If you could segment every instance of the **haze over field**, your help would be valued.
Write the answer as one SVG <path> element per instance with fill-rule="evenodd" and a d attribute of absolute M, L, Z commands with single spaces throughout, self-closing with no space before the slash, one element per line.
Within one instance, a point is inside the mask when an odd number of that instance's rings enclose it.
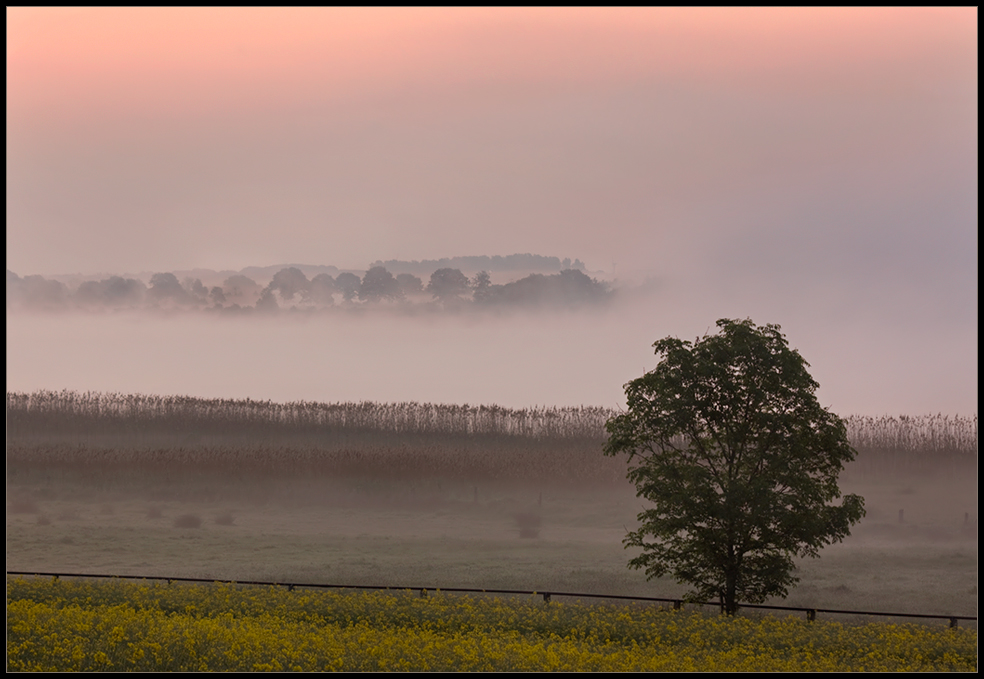
<path fill-rule="evenodd" d="M 780 324 L 821 385 L 819 400 L 841 414 L 926 413 L 972 414 L 977 412 L 977 9 L 125 9 L 7 8 L 7 268 L 19 276 L 103 276 L 202 269 L 230 271 L 298 262 L 361 272 L 378 262 L 534 253 L 580 260 L 587 274 L 612 284 L 617 297 L 599 308 L 496 315 L 331 313 L 323 316 L 239 317 L 7 312 L 7 390 L 74 389 L 282 400 L 352 400 L 618 406 L 622 384 L 655 365 L 651 342 L 668 334 L 692 340 L 724 316 Z"/>

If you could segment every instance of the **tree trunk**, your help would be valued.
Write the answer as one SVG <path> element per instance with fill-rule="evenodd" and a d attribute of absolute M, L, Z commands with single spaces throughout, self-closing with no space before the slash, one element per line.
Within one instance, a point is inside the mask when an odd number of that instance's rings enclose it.
<path fill-rule="evenodd" d="M 733 569 L 729 569 L 726 573 L 726 582 L 724 598 L 724 612 L 729 616 L 733 616 L 737 611 L 736 593 L 737 585 L 737 570 Z"/>

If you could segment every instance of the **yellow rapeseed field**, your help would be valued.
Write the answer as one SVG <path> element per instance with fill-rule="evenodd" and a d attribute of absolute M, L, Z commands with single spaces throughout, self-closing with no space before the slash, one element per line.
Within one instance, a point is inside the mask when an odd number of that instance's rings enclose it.
<path fill-rule="evenodd" d="M 845 624 L 796 618 L 729 618 L 695 612 L 664 610 L 651 606 L 544 602 L 539 598 L 480 597 L 437 593 L 422 597 L 406 592 L 348 592 L 225 585 L 141 584 L 118 581 L 91 582 L 7 577 L 7 671 L 253 671 L 276 670 L 315 671 L 553 671 L 977 671 L 977 632 L 970 629 L 948 629 L 942 621 L 939 625 Z"/>

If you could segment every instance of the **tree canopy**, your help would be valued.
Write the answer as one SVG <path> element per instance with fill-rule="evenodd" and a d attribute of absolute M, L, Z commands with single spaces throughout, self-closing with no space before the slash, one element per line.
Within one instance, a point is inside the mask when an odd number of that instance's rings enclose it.
<path fill-rule="evenodd" d="M 275 274 L 267 289 L 271 291 L 279 291 L 282 298 L 286 301 L 292 301 L 295 295 L 304 295 L 311 289 L 311 284 L 303 272 L 299 269 L 295 267 L 289 267 L 281 270 Z"/>
<path fill-rule="evenodd" d="M 434 298 L 443 301 L 454 300 L 469 292 L 469 280 L 459 269 L 443 268 L 434 271 L 425 290 L 432 294 Z"/>
<path fill-rule="evenodd" d="M 343 299 L 347 302 L 351 302 L 359 292 L 361 280 L 358 276 L 350 272 L 342 272 L 336 277 L 335 282 L 336 289 L 342 293 Z"/>
<path fill-rule="evenodd" d="M 809 375 L 806 362 L 786 341 L 777 325 L 756 326 L 751 320 L 718 320 L 719 333 L 689 342 L 667 336 L 653 345 L 661 360 L 655 369 L 626 384 L 627 411 L 608 420 L 606 455 L 629 454 L 629 477 L 652 506 L 639 514 L 640 528 L 628 534 L 624 545 L 643 550 L 628 565 L 645 570 L 648 579 L 669 575 L 694 587 L 686 596 L 692 600 L 719 599 L 729 615 L 736 611 L 738 600 L 757 604 L 772 596 L 785 596 L 796 581 L 793 557 L 817 557 L 822 546 L 842 540 L 864 515 L 863 498 L 852 494 L 842 497 L 836 481 L 845 464 L 855 458 L 842 419 L 820 406 L 814 393 L 819 385 Z"/>
<path fill-rule="evenodd" d="M 365 301 L 377 302 L 385 298 L 395 300 L 403 298 L 403 294 L 397 281 L 390 272 L 383 267 L 377 266 L 368 270 L 362 280 L 358 296 Z"/>

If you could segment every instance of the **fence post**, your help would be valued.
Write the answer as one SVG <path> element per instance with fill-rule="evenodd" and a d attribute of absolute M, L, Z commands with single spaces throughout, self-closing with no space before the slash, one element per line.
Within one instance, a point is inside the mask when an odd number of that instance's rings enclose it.
<path fill-rule="evenodd" d="M 949 626 L 951 629 L 959 627 L 958 626 L 958 622 L 957 618 L 953 617 L 952 616 L 949 620 Z"/>
<path fill-rule="evenodd" d="M 674 600 L 673 605 L 674 603 L 674 610 L 681 610 L 682 606 L 682 600 Z"/>
<path fill-rule="evenodd" d="M 807 612 L 807 618 L 808 622 L 812 622 L 815 621 L 816 617 L 816 609 L 808 609 Z"/>
<path fill-rule="evenodd" d="M 549 603 L 551 599 L 551 597 L 550 593 L 548 593 L 544 592 L 543 594 L 542 592 L 543 599 L 545 603 Z"/>

